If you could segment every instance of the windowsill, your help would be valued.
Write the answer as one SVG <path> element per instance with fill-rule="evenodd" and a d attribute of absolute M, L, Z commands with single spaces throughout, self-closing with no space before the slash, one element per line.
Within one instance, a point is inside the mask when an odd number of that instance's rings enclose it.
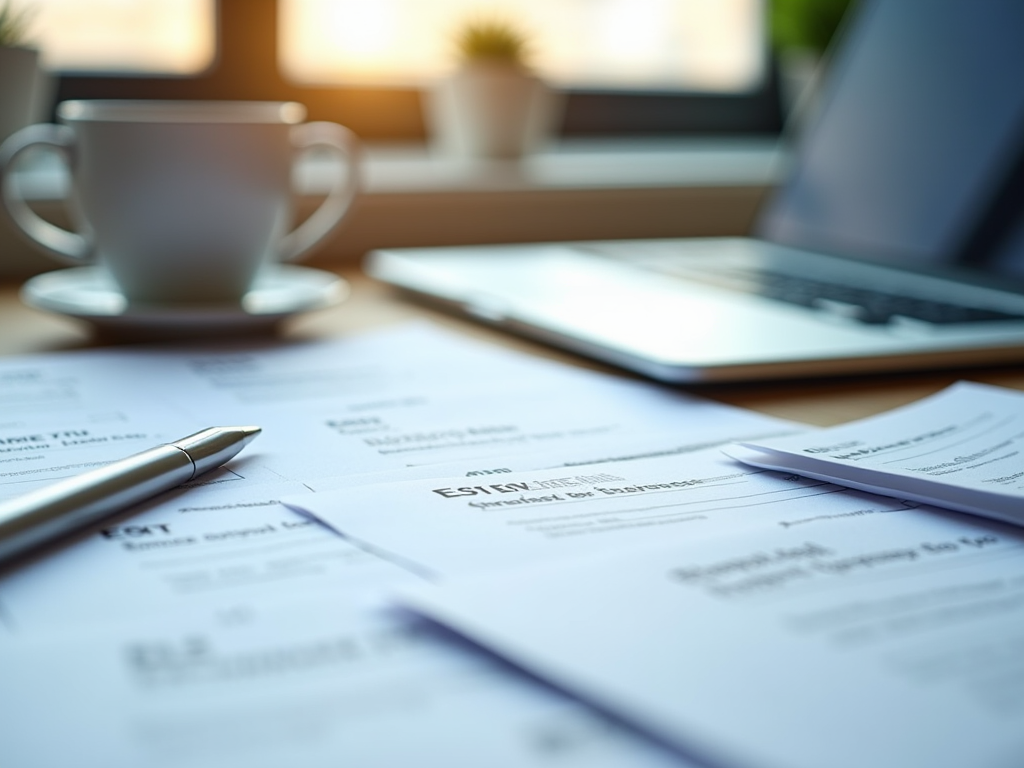
<path fill-rule="evenodd" d="M 510 192 L 595 189 L 642 189 L 688 186 L 742 186 L 770 183 L 776 178 L 779 158 L 776 139 L 718 139 L 576 140 L 564 141 L 521 161 L 477 161 L 454 159 L 433 153 L 421 146 L 397 145 L 377 145 L 368 148 L 367 191 L 371 194 L 422 192 Z"/>
<path fill-rule="evenodd" d="M 315 256 L 316 264 L 352 263 L 373 247 L 516 241 L 741 234 L 747 231 L 764 192 L 779 180 L 785 158 L 775 138 L 748 138 L 568 140 L 520 161 L 468 161 L 437 156 L 421 145 L 367 145 L 363 193 L 342 231 Z M 23 192 L 45 216 L 62 221 L 68 182 L 65 170 L 52 158 L 40 157 L 19 176 Z M 50 269 L 53 265 L 7 231 L 0 231 L 0 276 Z M 330 183 L 333 163 L 313 156 L 301 164 L 296 175 L 300 213 L 311 209 Z"/>

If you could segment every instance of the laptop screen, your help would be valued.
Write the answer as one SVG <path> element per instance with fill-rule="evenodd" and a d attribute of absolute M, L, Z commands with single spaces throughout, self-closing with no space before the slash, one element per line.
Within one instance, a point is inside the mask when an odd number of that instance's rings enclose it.
<path fill-rule="evenodd" d="M 762 238 L 804 249 L 911 265 L 939 265 L 974 259 L 979 228 L 997 198 L 1015 186 L 1011 177 L 1021 169 L 1024 149 L 1024 3 L 1014 0 L 861 0 L 834 53 L 819 99 L 805 117 L 795 145 L 793 173 L 763 211 L 755 233 Z M 991 266 L 1018 275 L 1024 274 L 1022 249 L 1003 247 Z"/>

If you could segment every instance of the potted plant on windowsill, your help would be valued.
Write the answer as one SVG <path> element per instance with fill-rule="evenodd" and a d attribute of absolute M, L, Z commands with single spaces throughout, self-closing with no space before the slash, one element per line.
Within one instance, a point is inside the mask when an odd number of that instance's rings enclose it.
<path fill-rule="evenodd" d="M 453 73 L 436 84 L 428 94 L 426 117 L 433 142 L 441 151 L 463 157 L 488 158 L 518 158 L 534 149 L 552 134 L 558 110 L 556 94 L 527 65 L 529 44 L 527 36 L 513 23 L 496 19 L 475 19 L 462 26 L 455 39 L 459 63 Z"/>
<path fill-rule="evenodd" d="M 27 8 L 19 8 L 11 1 L 0 3 L 0 143 L 15 131 L 36 121 L 41 115 L 37 115 L 44 83 L 44 77 L 40 67 L 40 55 L 38 50 L 28 44 L 28 34 L 30 15 Z"/>

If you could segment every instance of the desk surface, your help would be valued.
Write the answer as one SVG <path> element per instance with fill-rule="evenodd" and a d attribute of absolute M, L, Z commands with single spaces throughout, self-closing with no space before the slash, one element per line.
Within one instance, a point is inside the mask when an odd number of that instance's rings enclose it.
<path fill-rule="evenodd" d="M 993 368 L 878 376 L 867 378 L 700 386 L 688 389 L 706 397 L 783 418 L 818 425 L 832 425 L 873 414 L 922 398 L 962 378 L 1024 390 L 1024 365 Z M 353 272 L 342 272 L 352 286 L 352 296 L 340 306 L 291 319 L 280 329 L 283 337 L 306 338 L 341 336 L 414 319 L 425 319 L 497 344 L 599 370 L 612 369 L 525 340 L 519 339 L 408 301 L 396 293 Z M 39 312 L 22 305 L 17 296 L 17 284 L 0 284 L 0 352 L 2 356 L 93 347 L 97 345 L 86 326 L 70 319 Z"/>

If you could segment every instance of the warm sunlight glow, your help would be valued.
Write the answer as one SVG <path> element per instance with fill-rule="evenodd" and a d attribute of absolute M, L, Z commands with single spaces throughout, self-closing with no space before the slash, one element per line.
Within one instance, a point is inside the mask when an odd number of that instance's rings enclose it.
<path fill-rule="evenodd" d="M 387 0 L 375 0 L 375 2 L 355 1 L 339 2 L 327 7 L 327 17 L 325 21 L 325 27 L 338 46 L 351 51 L 353 56 L 363 59 L 378 59 L 384 57 L 398 42 L 395 33 L 398 28 L 398 20 L 394 3 Z"/>
<path fill-rule="evenodd" d="M 480 16 L 507 18 L 531 34 L 531 63 L 543 75 L 558 84 L 583 88 L 633 88 L 738 92 L 755 88 L 762 78 L 764 53 L 763 0 L 280 0 L 282 68 L 289 77 L 300 82 L 393 85 L 421 85 L 454 66 L 452 38 L 460 21 Z"/>
<path fill-rule="evenodd" d="M 643 59 L 651 49 L 659 46 L 664 42 L 665 19 L 670 18 L 671 0 L 608 0 L 597 8 L 599 35 L 597 42 L 600 50 L 605 52 L 612 59 L 623 61 Z"/>
<path fill-rule="evenodd" d="M 215 0 L 21 0 L 19 5 L 29 8 L 33 15 L 32 38 L 41 49 L 47 68 L 58 70 L 129 71 L 186 75 L 201 71 L 213 63 L 215 50 Z"/>

